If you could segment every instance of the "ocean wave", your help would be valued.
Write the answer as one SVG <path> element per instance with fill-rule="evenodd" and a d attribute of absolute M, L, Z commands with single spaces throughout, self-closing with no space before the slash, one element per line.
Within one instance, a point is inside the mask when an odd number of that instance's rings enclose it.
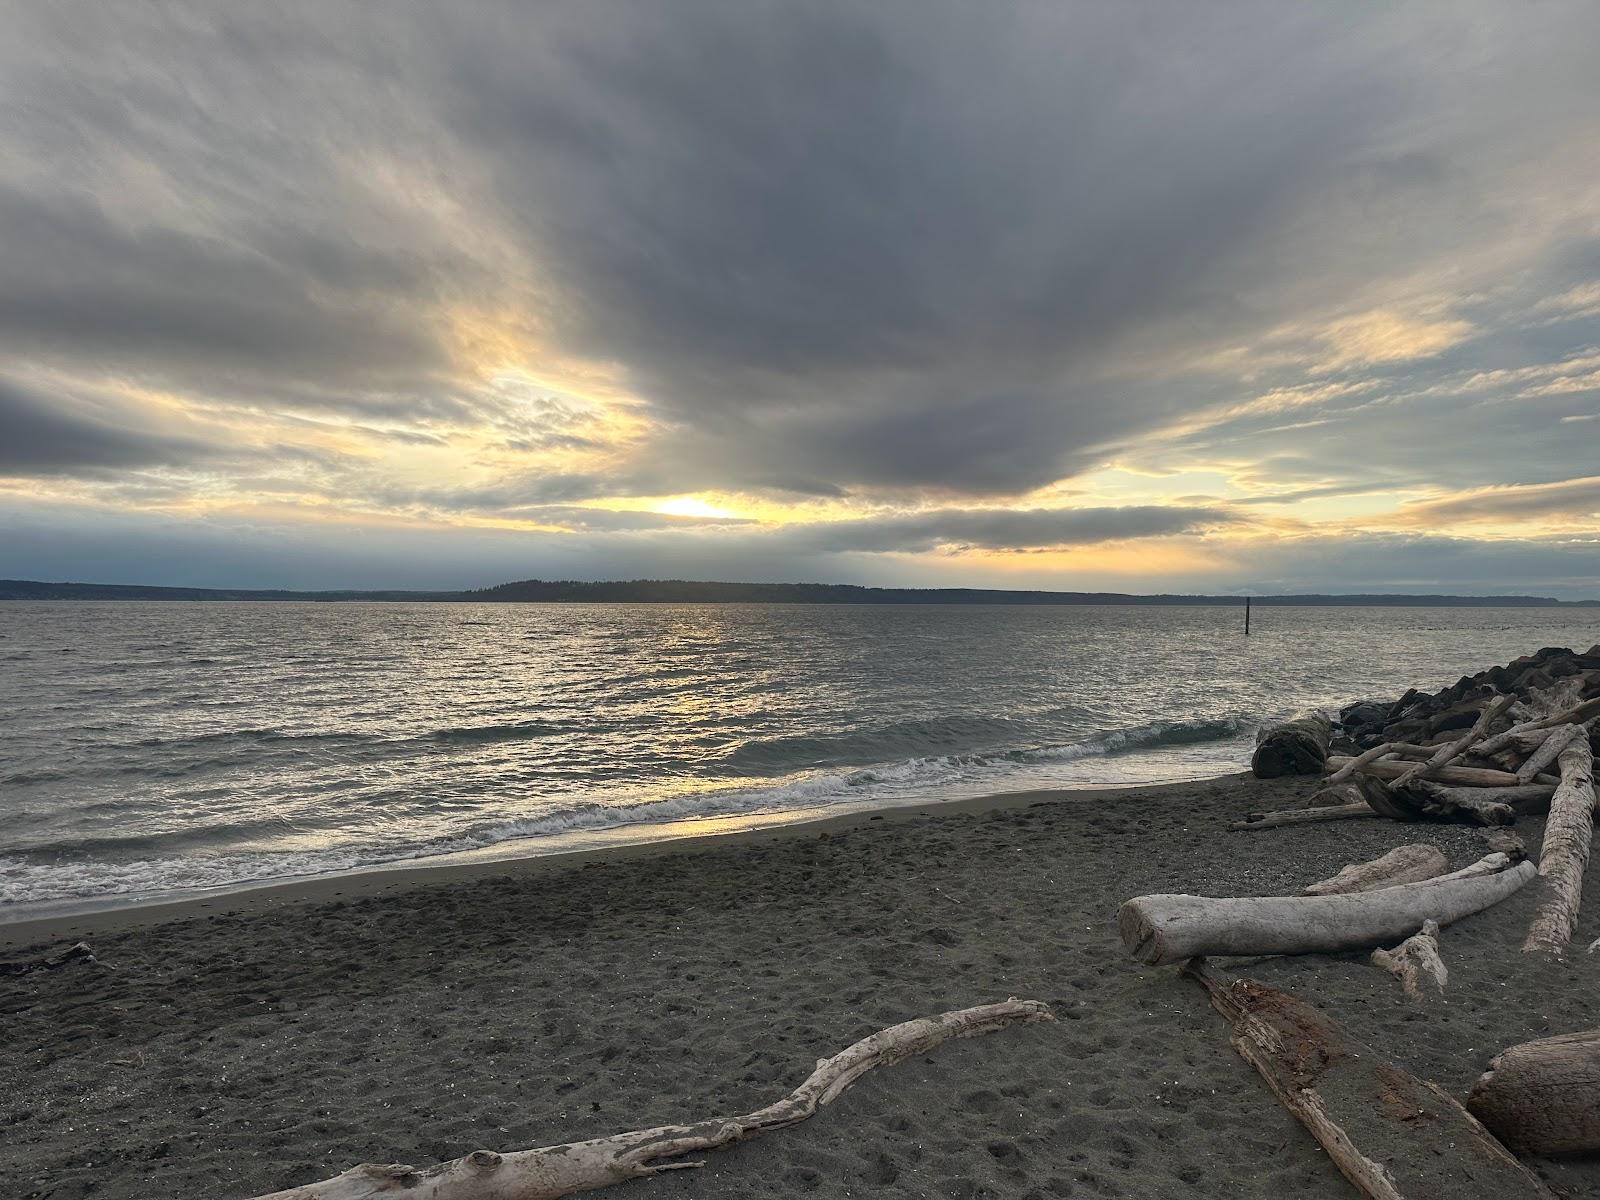
<path fill-rule="evenodd" d="M 0 906 L 109 896 L 138 897 L 337 873 L 483 849 L 508 842 L 529 841 L 635 826 L 645 826 L 788 811 L 803 814 L 841 804 L 937 799 L 944 790 L 1003 785 L 1005 774 L 1028 766 L 1233 738 L 1254 727 L 1254 721 L 1242 716 L 1211 720 L 1167 721 L 1109 730 L 1070 742 L 983 752 L 914 756 L 847 770 L 810 770 L 773 784 L 705 789 L 665 798 L 624 803 L 581 803 L 554 812 L 486 821 L 455 834 L 408 845 L 342 847 L 302 852 L 256 852 L 183 854 L 117 861 L 81 857 L 84 845 L 51 847 L 61 855 L 52 862 L 35 857 L 0 857 Z M 119 849 L 129 849 L 134 839 L 117 839 Z M 176 849 L 153 842 L 140 849 Z"/>

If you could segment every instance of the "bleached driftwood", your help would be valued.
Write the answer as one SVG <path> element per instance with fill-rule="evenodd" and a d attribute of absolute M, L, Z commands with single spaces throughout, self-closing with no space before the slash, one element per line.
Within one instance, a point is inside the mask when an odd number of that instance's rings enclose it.
<path fill-rule="evenodd" d="M 1568 723 L 1542 732 L 1545 736 L 1516 772 L 1518 779 L 1526 784 L 1555 763 L 1560 753 L 1573 738 L 1586 735 L 1583 726 Z"/>
<path fill-rule="evenodd" d="M 1408 781 L 1396 780 L 1381 797 L 1375 796 L 1369 801 L 1376 810 L 1395 819 L 1405 821 L 1430 820 L 1447 820 L 1484 825 L 1509 825 L 1515 822 L 1516 810 L 1509 804 L 1486 798 L 1483 793 L 1502 790 L 1467 787 L 1448 787 L 1421 778 Z"/>
<path fill-rule="evenodd" d="M 1561 781 L 1552 798 L 1540 856 L 1539 873 L 1546 883 L 1545 891 L 1522 948 L 1525 952 L 1557 952 L 1566 946 L 1575 929 L 1582 898 L 1583 879 L 1591 852 L 1596 797 L 1593 781 L 1593 762 L 1588 737 L 1577 737 L 1568 742 L 1559 754 Z"/>
<path fill-rule="evenodd" d="M 1374 860 L 1346 865 L 1335 875 L 1307 886 L 1303 894 L 1312 896 L 1356 893 L 1427 880 L 1448 873 L 1448 862 L 1443 852 L 1436 846 L 1418 843 L 1403 844 Z"/>
<path fill-rule="evenodd" d="M 27 974 L 36 970 L 53 970 L 74 961 L 95 961 L 91 948 L 87 942 L 79 942 L 69 946 L 61 947 L 37 956 L 0 962 L 0 976 L 13 976 Z"/>
<path fill-rule="evenodd" d="M 1502 695 L 1497 697 L 1485 707 L 1467 733 L 1438 749 L 1427 761 L 1412 768 L 1397 779 L 1401 785 L 1416 779 L 1432 777 L 1442 768 L 1463 754 L 1475 743 L 1484 739 L 1490 726 L 1517 699 L 1511 695 Z"/>
<path fill-rule="evenodd" d="M 1272 778 L 1290 774 L 1318 774 L 1323 769 L 1332 735 L 1333 722 L 1328 714 L 1319 710 L 1312 710 L 1300 714 L 1290 720 L 1259 730 L 1251 765 L 1252 771 L 1257 778 Z"/>
<path fill-rule="evenodd" d="M 1233 1048 L 1259 1072 L 1277 1099 L 1306 1127 L 1349 1181 L 1369 1200 L 1488 1200 L 1553 1199 L 1552 1193 L 1508 1152 L 1465 1108 L 1435 1084 L 1418 1078 L 1350 1036 L 1311 1005 L 1288 993 L 1245 979 L 1226 981 L 1196 961 L 1184 969 L 1206 989 L 1214 1007 L 1231 1023 Z"/>
<path fill-rule="evenodd" d="M 1368 749 L 1357 756 L 1345 759 L 1344 764 L 1327 777 L 1324 784 L 1329 787 L 1343 782 L 1369 763 L 1389 755 L 1397 748 L 1397 742 L 1382 742 Z"/>
<path fill-rule="evenodd" d="M 1537 872 L 1531 861 L 1511 865 L 1505 854 L 1492 854 L 1463 870 L 1425 881 L 1361 893 L 1321 896 L 1235 897 L 1216 898 L 1168 894 L 1141 896 L 1126 902 L 1119 911 L 1118 928 L 1125 946 L 1138 960 L 1151 965 L 1168 964 L 1199 955 L 1249 956 L 1330 952 L 1384 945 L 1408 936 L 1430 918 L 1444 926 L 1499 902 L 1525 885 Z"/>
<path fill-rule="evenodd" d="M 1246 814 L 1245 818 L 1228 825 L 1230 831 L 1253 831 L 1289 825 L 1325 821 L 1379 816 L 1366 801 L 1354 803 Z"/>
<path fill-rule="evenodd" d="M 1547 1154 L 1600 1151 L 1600 1028 L 1530 1042 L 1510 1047 L 1494 1058 L 1472 1089 L 1467 1104 L 1470 1111 L 1505 1143 L 1528 1153 Z"/>
<path fill-rule="evenodd" d="M 331 1179 L 270 1194 L 257 1200 L 373 1200 L 383 1197 L 411 1200 L 548 1200 L 703 1163 L 681 1160 L 684 1155 L 723 1147 L 807 1120 L 870 1070 L 925 1053 L 947 1040 L 987 1034 L 1016 1024 L 1054 1020 L 1049 1008 L 1039 1001 L 1013 999 L 909 1021 L 876 1032 L 830 1058 L 821 1060 L 806 1081 L 782 1100 L 754 1112 L 684 1125 L 660 1127 L 556 1146 L 500 1154 L 483 1150 L 431 1167 L 364 1164 Z"/>
<path fill-rule="evenodd" d="M 1392 950 L 1376 949 L 1370 958 L 1373 964 L 1395 975 L 1400 981 L 1404 992 L 1414 999 L 1423 1000 L 1429 992 L 1442 992 L 1447 984 L 1448 973 L 1439 953 L 1439 925 L 1432 919 L 1425 921 L 1420 932 L 1407 939 Z"/>
<path fill-rule="evenodd" d="M 1446 765 L 1435 770 L 1428 778 L 1437 782 L 1467 786 L 1502 787 L 1517 786 L 1523 782 L 1510 772 L 1491 769 L 1451 765 Z M 1378 759 L 1361 768 L 1364 772 L 1382 779 L 1396 779 L 1411 770 L 1411 764 L 1390 759 Z M 1326 760 L 1330 767 L 1340 768 L 1352 760 L 1349 756 L 1335 755 Z M 1555 779 L 1549 776 L 1539 776 L 1536 781 L 1555 783 Z"/>
<path fill-rule="evenodd" d="M 1534 783 L 1525 785 L 1487 788 L 1481 787 L 1450 787 L 1424 780 L 1427 792 L 1445 802 L 1458 806 L 1476 804 L 1505 804 L 1519 814 L 1539 811 L 1541 806 L 1546 806 L 1555 789 L 1555 785 Z"/>
<path fill-rule="evenodd" d="M 1505 732 L 1491 736 L 1478 745 L 1476 752 L 1484 755 L 1512 745 L 1524 734 L 1566 723 L 1581 724 L 1600 714 L 1600 696 L 1514 726 Z M 1571 698 L 1569 692 L 1564 698 Z"/>

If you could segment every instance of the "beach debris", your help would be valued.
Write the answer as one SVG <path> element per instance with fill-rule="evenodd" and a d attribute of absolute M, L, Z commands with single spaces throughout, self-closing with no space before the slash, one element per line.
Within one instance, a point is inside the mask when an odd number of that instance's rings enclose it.
<path fill-rule="evenodd" d="M 1039 1001 L 1012 999 L 904 1022 L 869 1035 L 830 1058 L 820 1060 L 809 1077 L 789 1095 L 757 1111 L 682 1125 L 664 1126 L 549 1147 L 501 1153 L 482 1150 L 431 1167 L 363 1164 L 330 1179 L 278 1192 L 256 1200 L 365 1200 L 400 1195 L 437 1200 L 549 1200 L 670 1171 L 704 1166 L 700 1161 L 683 1161 L 684 1155 L 722 1148 L 808 1119 L 868 1072 L 929 1051 L 945 1041 L 988 1034 L 1014 1025 L 1055 1020 L 1048 1006 Z"/>
<path fill-rule="evenodd" d="M 1333 718 L 1322 710 L 1308 710 L 1287 721 L 1259 730 L 1251 764 L 1252 771 L 1257 778 L 1272 778 L 1293 774 L 1314 775 L 1320 773 L 1328 754 L 1333 731 Z"/>
<path fill-rule="evenodd" d="M 1356 893 L 1422 881 L 1446 874 L 1449 870 L 1448 861 L 1442 850 L 1430 844 L 1406 843 L 1371 861 L 1346 865 L 1336 875 L 1307 886 L 1303 894 L 1312 896 Z"/>
<path fill-rule="evenodd" d="M 0 976 L 20 976 L 39 970 L 53 970 L 75 961 L 95 962 L 94 956 L 88 942 L 79 942 L 72 945 L 58 948 L 39 956 L 0 962 Z"/>
<path fill-rule="evenodd" d="M 1513 1045 L 1495 1057 L 1473 1087 L 1467 1102 L 1468 1109 L 1502 1141 L 1520 1151 L 1538 1154 L 1585 1153 L 1600 1151 L 1600 1028 Z"/>
<path fill-rule="evenodd" d="M 1539 774 L 1554 764 L 1562 751 L 1570 742 L 1584 733 L 1582 725 L 1567 723 L 1538 732 L 1538 745 L 1533 748 L 1528 758 L 1515 772 L 1519 780 L 1526 785 Z"/>
<path fill-rule="evenodd" d="M 1247 814 L 1243 819 L 1230 824 L 1228 828 L 1233 831 L 1252 831 L 1291 825 L 1343 819 L 1375 817 L 1380 816 L 1366 800 L 1351 803 Z"/>
<path fill-rule="evenodd" d="M 1392 950 L 1376 949 L 1371 956 L 1372 963 L 1396 976 L 1400 981 L 1405 994 L 1414 999 L 1423 1000 L 1432 992 L 1442 992 L 1447 984 L 1448 972 L 1439 953 L 1439 925 L 1431 919 L 1424 922 L 1420 932 L 1407 939 Z"/>
<path fill-rule="evenodd" d="M 1593 757 L 1588 736 L 1567 739 L 1559 753 L 1560 782 L 1551 799 L 1538 872 L 1547 884 L 1522 949 L 1527 952 L 1559 952 L 1569 943 L 1576 926 L 1582 895 L 1583 879 L 1590 856 L 1597 796 L 1593 779 Z M 1556 707 L 1564 697 L 1554 692 L 1546 701 L 1546 708 Z"/>
<path fill-rule="evenodd" d="M 1475 787 L 1514 787 L 1524 784 L 1514 773 L 1492 768 L 1452 765 L 1446 765 L 1432 769 L 1426 780 Z M 1369 762 L 1360 769 L 1363 773 L 1380 779 L 1397 781 L 1411 775 L 1415 768 L 1412 764 L 1392 755 Z M 1334 755 L 1327 760 L 1330 766 L 1339 767 L 1352 760 L 1346 756 Z M 1545 782 L 1555 782 L 1554 777 L 1546 777 Z"/>
<path fill-rule="evenodd" d="M 1553 1193 L 1509 1152 L 1468 1110 L 1434 1083 L 1418 1078 L 1350 1036 L 1312 1005 L 1288 993 L 1247 979 L 1225 980 L 1196 959 L 1183 972 L 1204 986 L 1214 1007 L 1231 1023 L 1233 1048 L 1258 1071 L 1278 1100 L 1304 1125 L 1350 1182 L 1371 1200 L 1508 1200 L 1513 1197 L 1553 1198 Z"/>
<path fill-rule="evenodd" d="M 1464 754 L 1472 745 L 1485 739 L 1491 726 L 1516 700 L 1515 696 L 1502 693 L 1485 705 L 1468 731 L 1459 738 L 1439 747 L 1426 761 L 1414 766 L 1396 779 L 1395 787 L 1402 787 L 1414 780 L 1436 776 L 1439 771 Z"/>
<path fill-rule="evenodd" d="M 1495 852 L 1458 871 L 1421 882 L 1341 895 L 1214 898 L 1188 895 L 1160 894 L 1138 897 L 1122 904 L 1117 922 L 1124 945 L 1135 958 L 1151 966 L 1175 963 L 1196 956 L 1250 956 L 1333 952 L 1387 945 L 1420 928 L 1430 917 L 1443 926 L 1491 906 L 1520 889 L 1537 874 L 1532 862 L 1511 863 L 1509 856 Z"/>

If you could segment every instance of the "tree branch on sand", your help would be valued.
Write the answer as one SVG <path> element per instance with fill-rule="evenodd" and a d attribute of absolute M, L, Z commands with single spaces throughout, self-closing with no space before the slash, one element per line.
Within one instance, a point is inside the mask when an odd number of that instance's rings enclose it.
<path fill-rule="evenodd" d="M 945 1041 L 988 1034 L 1013 1025 L 1054 1020 L 1048 1006 L 1038 1001 L 1013 999 L 908 1021 L 873 1033 L 830 1058 L 820 1060 L 811 1075 L 789 1095 L 766 1107 L 747 1114 L 629 1132 L 591 1140 L 501 1154 L 483 1150 L 431 1167 L 365 1164 L 328 1180 L 270 1194 L 257 1200 L 497 1200 L 550 1200 L 672 1170 L 695 1168 L 704 1163 L 681 1160 L 688 1154 L 717 1149 L 806 1120 L 870 1071 L 928 1051 Z"/>

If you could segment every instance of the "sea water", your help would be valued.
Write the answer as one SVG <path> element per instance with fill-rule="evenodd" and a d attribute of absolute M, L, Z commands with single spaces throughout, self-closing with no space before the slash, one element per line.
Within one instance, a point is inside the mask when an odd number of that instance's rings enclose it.
<path fill-rule="evenodd" d="M 1256 607 L 1247 639 L 1240 609 L 1220 607 L 57 602 L 0 604 L 0 921 L 86 900 L 108 903 L 497 849 L 528 854 L 798 818 L 853 807 L 915 803 L 1013 790 L 1170 781 L 1242 769 L 1257 725 L 1300 709 L 1429 688 L 1550 644 L 1583 649 L 1600 640 L 1600 609 Z"/>

